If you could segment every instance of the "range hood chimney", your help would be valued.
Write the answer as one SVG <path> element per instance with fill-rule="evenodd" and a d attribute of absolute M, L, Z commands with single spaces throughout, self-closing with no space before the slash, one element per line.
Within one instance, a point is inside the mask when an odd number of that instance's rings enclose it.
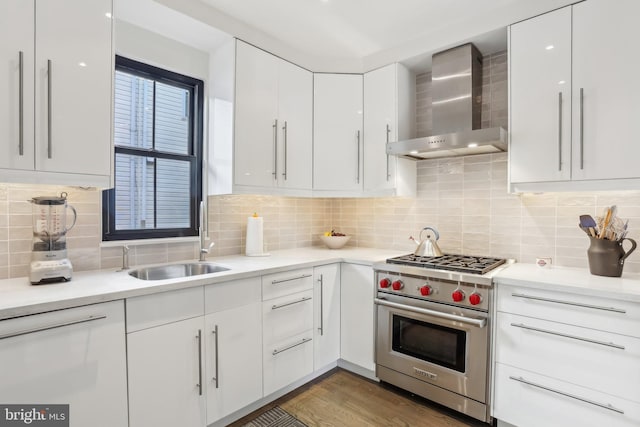
<path fill-rule="evenodd" d="M 482 57 L 476 47 L 470 43 L 435 54 L 432 58 L 432 100 L 433 136 L 424 137 L 401 141 L 387 143 L 387 154 L 417 159 L 449 157 L 507 151 L 506 130 L 500 127 L 481 129 L 482 89 Z"/>

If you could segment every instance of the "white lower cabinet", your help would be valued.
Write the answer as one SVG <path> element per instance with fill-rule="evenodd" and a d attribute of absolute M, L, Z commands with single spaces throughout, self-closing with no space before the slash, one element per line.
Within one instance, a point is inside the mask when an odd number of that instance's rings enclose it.
<path fill-rule="evenodd" d="M 314 349 L 313 338 L 313 269 L 309 268 L 262 276 L 262 291 L 263 295 L 262 310 L 263 334 L 263 392 L 266 396 L 312 373 L 314 369 L 313 358 Z"/>
<path fill-rule="evenodd" d="M 555 426 L 640 426 L 640 330 L 628 328 L 638 314 L 638 308 L 625 301 L 505 284 L 497 280 L 497 302 L 494 395 L 493 416 L 501 421 L 520 427 Z"/>
<path fill-rule="evenodd" d="M 0 403 L 5 404 L 37 405 L 46 404 L 69 404 L 69 425 L 73 427 L 89 426 L 106 427 L 127 425 L 126 357 L 123 300 L 109 302 L 15 318 L 0 321 Z"/>
<path fill-rule="evenodd" d="M 205 286 L 205 318 L 206 366 L 207 424 L 210 424 L 262 398 L 262 341 L 261 286 L 260 277 Z"/>
<path fill-rule="evenodd" d="M 314 267 L 314 370 L 318 370 L 331 364 L 335 364 L 340 357 L 340 263 Z"/>
<path fill-rule="evenodd" d="M 203 287 L 197 287 L 179 291 L 167 292 L 146 296 L 132 298 L 127 300 L 127 313 L 137 320 L 128 324 L 127 345 L 129 396 L 129 427 L 141 427 L 148 426 L 159 427 L 166 426 L 203 427 L 206 422 L 206 409 L 203 360 L 204 354 L 204 320 Z M 137 316 L 132 313 L 148 312 L 149 316 Z M 137 329 L 139 325 L 145 325 L 146 329 Z M 175 305 L 165 303 L 176 300 Z"/>
<path fill-rule="evenodd" d="M 341 267 L 341 304 L 340 313 L 341 323 L 340 332 L 341 338 L 340 353 L 343 360 L 373 372 L 375 368 L 374 357 L 374 281 L 373 270 L 371 266 L 343 263 Z"/>

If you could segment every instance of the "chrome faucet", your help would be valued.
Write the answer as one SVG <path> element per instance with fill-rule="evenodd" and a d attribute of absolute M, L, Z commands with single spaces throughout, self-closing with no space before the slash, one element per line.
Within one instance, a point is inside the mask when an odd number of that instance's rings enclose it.
<path fill-rule="evenodd" d="M 117 271 L 124 271 L 129 269 L 129 253 L 130 249 L 127 245 L 123 245 L 122 248 L 122 266 L 120 270 Z"/>
<path fill-rule="evenodd" d="M 202 200 L 200 203 L 200 217 L 199 230 L 198 228 L 199 234 L 199 261 L 206 261 L 205 257 L 211 250 L 215 244 L 215 242 L 211 242 L 207 248 L 206 243 L 206 239 L 204 227 L 204 203 Z"/>

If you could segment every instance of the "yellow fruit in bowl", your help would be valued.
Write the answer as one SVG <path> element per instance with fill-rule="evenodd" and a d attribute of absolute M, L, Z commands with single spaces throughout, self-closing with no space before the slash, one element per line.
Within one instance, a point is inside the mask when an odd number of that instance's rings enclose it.
<path fill-rule="evenodd" d="M 331 236 L 331 232 L 329 230 L 328 232 L 324 232 L 324 236 Z"/>

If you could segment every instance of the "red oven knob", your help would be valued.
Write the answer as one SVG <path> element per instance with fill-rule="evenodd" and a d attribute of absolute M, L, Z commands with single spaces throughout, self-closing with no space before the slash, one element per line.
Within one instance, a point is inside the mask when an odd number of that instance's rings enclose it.
<path fill-rule="evenodd" d="M 419 289 L 422 296 L 428 296 L 432 294 L 433 292 L 433 291 L 432 287 L 428 285 L 425 285 L 421 287 Z"/>
<path fill-rule="evenodd" d="M 453 301 L 458 302 L 460 302 L 464 300 L 465 299 L 465 295 L 463 291 L 459 290 L 455 290 L 452 294 L 452 297 Z"/>
<path fill-rule="evenodd" d="M 392 285 L 393 290 L 399 291 L 399 290 L 403 289 L 404 285 L 402 281 L 398 280 L 397 280 L 393 282 Z"/>
<path fill-rule="evenodd" d="M 469 301 L 471 305 L 477 305 L 481 303 L 482 301 L 482 296 L 478 293 L 473 292 L 469 297 Z"/>
<path fill-rule="evenodd" d="M 384 278 L 379 281 L 380 288 L 388 288 L 391 284 L 391 283 L 390 279 L 386 278 Z"/>

